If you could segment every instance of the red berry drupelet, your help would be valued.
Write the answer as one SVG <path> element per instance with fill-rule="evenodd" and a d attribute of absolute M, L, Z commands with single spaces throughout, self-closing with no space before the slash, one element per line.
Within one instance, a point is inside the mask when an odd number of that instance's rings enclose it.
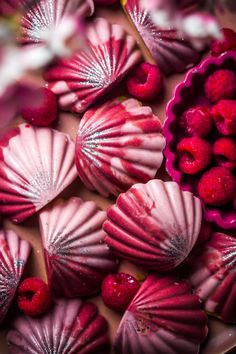
<path fill-rule="evenodd" d="M 120 272 L 121 273 L 112 274 L 108 275 L 104 280 L 102 286 L 102 298 L 105 305 L 114 311 L 121 312 L 125 311 L 131 301 L 136 294 L 140 287 L 139 282 L 132 276 L 126 273 Z"/>
<path fill-rule="evenodd" d="M 38 102 L 33 105 L 30 102 L 25 104 L 25 105 L 21 112 L 24 119 L 31 124 L 37 126 L 47 126 L 51 124 L 57 117 L 58 110 L 57 105 L 57 98 L 55 94 L 50 90 L 44 87 L 42 87 L 34 91 L 38 98 Z"/>
<path fill-rule="evenodd" d="M 235 195 L 236 191 L 236 182 L 235 178 L 232 173 L 228 170 L 222 167 L 213 167 L 203 174 L 199 182 L 198 187 L 198 192 L 199 196 L 205 204 L 215 206 L 222 206 L 232 201 Z"/>
<path fill-rule="evenodd" d="M 212 114 L 217 130 L 223 135 L 231 135 L 235 133 L 236 133 L 236 101 L 234 100 L 222 100 L 212 107 Z"/>
<path fill-rule="evenodd" d="M 161 74 L 157 66 L 156 65 L 144 62 L 135 70 L 127 80 L 127 86 L 129 94 L 134 97 L 141 100 L 146 101 L 154 99 L 161 91 L 163 86 L 163 82 Z"/>
<path fill-rule="evenodd" d="M 236 167 L 236 143 L 235 139 L 228 137 L 222 137 L 215 142 L 213 146 L 213 153 L 218 165 L 226 168 L 230 170 L 234 170 Z"/>
<path fill-rule="evenodd" d="M 223 99 L 231 99 L 235 97 L 236 91 L 236 76 L 233 71 L 224 69 L 216 70 L 213 74 L 208 77 L 206 81 L 204 86 L 206 95 L 210 100 L 212 102 L 217 102 Z"/>
<path fill-rule="evenodd" d="M 213 122 L 210 109 L 206 106 L 198 106 L 189 109 L 185 112 L 181 118 L 180 123 L 180 125 L 184 132 L 189 136 L 205 137 L 209 134 L 212 128 Z"/>
<path fill-rule="evenodd" d="M 33 278 L 28 278 L 23 281 L 20 285 L 18 289 L 18 295 L 17 299 L 18 307 L 27 315 L 31 316 L 35 316 L 40 315 L 46 312 L 49 308 L 52 302 L 52 297 L 51 292 L 47 284 L 41 279 L 36 277 L 31 277 Z"/>
<path fill-rule="evenodd" d="M 198 173 L 202 171 L 207 167 L 211 160 L 212 156 L 212 151 L 211 146 L 208 142 L 201 138 L 197 137 L 188 137 L 190 138 L 185 138 L 180 141 L 177 145 L 178 161 L 180 170 L 184 173 L 189 175 L 193 175 Z"/>

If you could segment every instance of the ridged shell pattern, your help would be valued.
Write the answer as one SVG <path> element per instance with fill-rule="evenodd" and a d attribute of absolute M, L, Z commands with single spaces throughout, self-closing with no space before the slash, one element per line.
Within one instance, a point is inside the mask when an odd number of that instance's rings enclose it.
<path fill-rule="evenodd" d="M 43 316 L 36 318 L 24 316 L 18 318 L 14 321 L 12 329 L 8 332 L 7 339 L 9 347 L 9 354 L 96 354 L 109 354 L 109 349 L 108 326 L 106 320 L 99 314 L 95 305 L 91 303 L 85 303 L 78 299 L 69 300 L 61 299 L 57 299 L 53 309 Z"/>
<path fill-rule="evenodd" d="M 72 15 L 75 16 L 82 17 L 93 14 L 94 8 L 93 0 L 37 0 L 32 6 L 32 2 L 28 1 L 28 6 L 26 6 L 21 22 L 21 29 L 22 33 L 21 40 L 24 43 L 30 43 L 32 44 L 44 42 L 47 36 L 47 32 L 60 31 L 60 27 L 67 18 Z"/>
<path fill-rule="evenodd" d="M 76 177 L 76 170 L 74 162 L 74 144 L 68 135 L 54 130 L 50 128 L 37 128 L 26 124 L 22 124 L 17 128 L 13 129 L 0 143 L 0 213 L 7 214 L 14 222 L 20 222 L 29 217 L 48 203 L 64 190 Z"/>
<path fill-rule="evenodd" d="M 166 75 L 172 72 L 180 72 L 194 65 L 199 60 L 199 54 L 186 39 L 180 38 L 175 30 L 171 28 L 166 30 L 158 27 L 154 24 L 148 11 L 144 9 L 140 4 L 140 0 L 128 0 L 123 2 L 125 3 L 124 8 L 143 40 L 161 71 Z"/>
<path fill-rule="evenodd" d="M 162 164 L 163 156 L 162 150 L 165 148 L 165 139 L 161 132 L 161 124 L 159 120 L 153 113 L 150 107 L 143 107 L 136 99 L 127 99 L 123 100 L 115 99 L 104 104 L 98 107 L 93 108 L 86 112 L 81 121 L 77 135 L 76 144 L 76 165 L 80 178 L 89 189 L 98 191 L 102 195 L 106 197 L 111 194 L 116 195 L 126 190 L 134 184 L 140 182 L 146 182 L 155 177 L 157 171 Z"/>
<path fill-rule="evenodd" d="M 106 217 L 106 213 L 98 210 L 96 205 L 93 201 L 84 202 L 79 198 L 72 198 L 67 201 L 60 201 L 50 208 L 42 210 L 39 218 L 47 268 L 49 284 L 57 295 L 70 297 L 87 296 L 95 293 L 99 291 L 102 281 L 106 274 L 115 272 L 117 266 L 117 262 L 114 256 L 104 241 L 106 233 L 102 230 L 102 225 Z"/>
<path fill-rule="evenodd" d="M 236 323 L 236 242 L 236 238 L 223 233 L 213 233 L 212 237 L 208 243 L 203 248 L 198 256 L 194 259 L 190 268 L 190 279 L 194 287 L 196 292 L 203 301 L 205 309 L 208 313 L 220 318 L 227 323 Z"/>
<path fill-rule="evenodd" d="M 28 242 L 24 240 L 21 240 L 15 232 L 11 230 L 1 230 L 0 233 L 0 325 L 4 320 L 5 316 L 7 313 L 11 303 L 16 291 L 26 264 L 30 251 L 30 246 Z"/>
<path fill-rule="evenodd" d="M 197 295 L 191 293 L 191 285 L 184 281 L 175 279 L 170 276 L 160 277 L 161 276 L 150 275 L 145 281 L 139 291 L 131 302 L 120 323 L 115 340 L 115 353 L 120 354 L 194 354 L 198 353 L 200 344 L 206 336 L 208 331 L 207 326 L 207 316 L 201 309 L 201 302 Z"/>
<path fill-rule="evenodd" d="M 117 200 L 115 205 L 111 206 L 107 212 L 107 219 L 103 226 L 108 235 L 105 240 L 112 249 L 120 256 L 132 262 L 151 270 L 160 271 L 164 271 L 169 270 L 179 265 L 188 255 L 192 249 L 197 239 L 200 230 L 202 214 L 201 203 L 199 199 L 195 197 L 189 192 L 181 190 L 177 183 L 173 182 L 164 182 L 160 180 L 152 180 L 145 184 L 136 184 L 125 193 L 120 195 Z"/>
<path fill-rule="evenodd" d="M 87 31 L 88 42 L 83 49 L 76 52 L 73 57 L 62 60 L 55 66 L 50 69 L 45 75 L 46 80 L 49 82 L 49 86 L 55 94 L 59 95 L 59 103 L 62 109 L 78 113 L 84 112 L 90 105 L 107 92 L 127 74 L 141 59 L 141 52 L 136 47 L 136 42 L 134 38 L 126 33 L 120 25 L 112 24 L 108 23 L 105 19 L 99 18 L 94 21 L 89 27 Z"/>

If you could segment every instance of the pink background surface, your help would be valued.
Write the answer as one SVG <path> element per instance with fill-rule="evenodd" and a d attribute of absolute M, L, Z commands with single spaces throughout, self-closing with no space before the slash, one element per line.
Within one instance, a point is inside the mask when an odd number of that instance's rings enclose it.
<path fill-rule="evenodd" d="M 46 275 L 38 224 L 37 215 L 36 215 L 20 225 L 16 225 L 8 221 L 4 222 L 5 226 L 16 231 L 22 239 L 26 239 L 32 244 L 32 251 L 26 271 L 24 276 L 39 276 L 46 280 Z M 210 333 L 207 340 L 202 347 L 201 353 L 206 354 L 219 354 L 224 353 L 236 345 L 236 326 L 227 326 L 215 319 L 210 319 Z M 101 209 L 105 210 L 110 204 L 114 203 L 114 199 L 105 199 L 97 194 L 89 191 L 81 183 L 78 178 L 60 197 L 65 198 L 72 196 L 78 196 L 85 200 L 94 200 Z M 167 103 L 172 96 L 176 84 L 180 82 L 185 74 L 177 74 L 165 80 L 165 91 L 161 97 L 152 106 L 154 111 L 163 122 L 165 119 L 165 108 Z M 79 124 L 79 116 L 74 116 L 69 113 L 61 113 L 55 128 L 61 131 L 69 133 L 74 140 Z M 96 15 L 105 17 L 114 23 L 118 23 L 124 26 L 129 33 L 134 33 L 131 25 L 120 9 L 118 8 L 112 11 L 108 9 L 99 9 Z M 101 312 L 107 319 L 110 325 L 110 334 L 113 339 L 121 317 L 104 306 L 99 296 L 91 299 L 98 305 Z M 5 339 L 6 329 L 10 321 L 10 317 L 17 311 L 13 308 L 11 312 L 11 316 L 6 320 L 5 325 L 0 332 L 0 354 L 7 354 L 7 349 Z M 126 262 L 122 262 L 120 269 L 126 271 L 139 278 L 145 272 Z M 220 16 L 221 25 L 236 29 L 235 15 L 225 14 Z M 112 92 L 112 96 L 116 95 L 124 95 L 127 93 L 121 84 L 117 89 L 116 93 Z M 163 166 L 157 175 L 157 178 L 168 179 Z M 33 80 L 40 84 L 40 79 L 36 78 L 29 78 Z M 147 53 L 141 44 L 144 54 L 148 57 Z"/>

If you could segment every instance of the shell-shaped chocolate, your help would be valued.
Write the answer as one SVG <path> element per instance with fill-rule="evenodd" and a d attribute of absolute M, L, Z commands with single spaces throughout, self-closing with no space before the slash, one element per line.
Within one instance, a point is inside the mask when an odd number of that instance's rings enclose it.
<path fill-rule="evenodd" d="M 21 21 L 21 42 L 26 43 L 34 44 L 41 43 L 45 41 L 49 33 L 56 32 L 60 32 L 60 27 L 65 25 L 64 21 L 65 21 L 71 16 L 84 17 L 93 13 L 94 7 L 93 0 L 38 0 L 34 2 L 30 1 L 26 4 L 24 9 L 23 14 Z M 70 23 L 67 23 L 67 27 L 69 27 Z M 55 37 L 55 41 L 57 40 Z"/>
<path fill-rule="evenodd" d="M 199 54 L 197 50 L 193 48 L 189 42 L 179 36 L 175 29 L 162 29 L 156 26 L 156 25 L 152 20 L 150 13 L 142 7 L 139 0 L 124 0 L 124 9 L 139 33 L 159 68 L 166 75 L 172 72 L 180 72 L 194 65 L 199 60 Z"/>
<path fill-rule="evenodd" d="M 146 182 L 155 177 L 157 171 L 162 164 L 163 156 L 162 150 L 165 148 L 165 139 L 161 132 L 161 124 L 159 120 L 153 113 L 150 107 L 143 107 L 136 99 L 127 99 L 123 100 L 115 99 L 97 107 L 93 108 L 86 112 L 81 121 L 77 135 L 76 142 L 76 151 L 75 160 L 79 176 L 87 188 L 98 191 L 102 196 L 114 195 L 118 195 L 126 190 L 134 184 L 140 182 Z"/>
<path fill-rule="evenodd" d="M 28 242 L 24 240 L 21 240 L 15 232 L 11 230 L 1 230 L 0 233 L 0 325 L 4 320 L 5 316 L 7 313 L 11 303 L 16 291 L 26 264 L 30 251 L 30 246 Z"/>
<path fill-rule="evenodd" d="M 191 285 L 187 282 L 176 279 L 170 276 L 161 276 L 149 275 L 130 304 L 123 317 L 119 326 L 115 341 L 115 353 L 120 354 L 175 354 L 179 353 L 190 354 L 194 354 L 198 353 L 200 344 L 206 336 L 208 331 L 207 324 L 207 316 L 201 308 L 201 302 L 197 295 L 191 293 Z"/>
<path fill-rule="evenodd" d="M 227 323 L 236 323 L 236 242 L 236 238 L 223 233 L 213 233 L 209 242 L 205 244 L 196 258 L 193 258 L 190 270 L 190 280 L 192 283 L 198 296 L 203 300 L 204 308 L 208 313 L 221 319 Z"/>
<path fill-rule="evenodd" d="M 136 42 L 134 38 L 126 33 L 120 25 L 112 24 L 108 23 L 105 19 L 99 18 L 94 21 L 89 27 L 87 31 L 87 37 L 88 41 L 84 49 L 79 50 L 70 58 L 61 60 L 58 64 L 51 68 L 44 76 L 49 83 L 49 87 L 55 94 L 59 95 L 59 104 L 62 109 L 78 113 L 84 112 L 87 108 L 101 96 L 108 92 L 116 84 L 134 67 L 141 58 L 141 52 L 136 47 Z"/>
<path fill-rule="evenodd" d="M 119 255 L 127 260 L 144 267 L 150 269 L 157 271 L 165 271 L 176 267 L 186 258 L 192 249 L 197 239 L 201 225 L 202 211 L 200 200 L 191 193 L 186 191 L 182 191 L 176 182 L 164 182 L 160 180 L 152 180 L 145 184 L 137 184 L 130 188 L 127 192 L 120 195 L 117 199 L 116 204 L 110 207 L 107 212 L 107 219 L 103 226 L 108 235 L 105 240 L 112 249 Z"/>
<path fill-rule="evenodd" d="M 74 162 L 74 144 L 68 135 L 49 128 L 37 128 L 26 124 L 22 124 L 10 131 L 0 143 L 0 213 L 8 215 L 14 222 L 20 222 L 32 215 L 52 200 L 66 188 L 76 177 L 76 168 Z"/>
<path fill-rule="evenodd" d="M 41 234 L 43 243 L 49 283 L 54 292 L 58 295 L 69 297 L 87 296 L 95 293 L 99 291 L 103 278 L 109 273 L 114 273 L 117 267 L 117 262 L 114 256 L 104 241 L 106 234 L 102 229 L 102 225 L 106 218 L 106 213 L 99 210 L 93 201 L 84 202 L 79 198 L 72 198 L 64 202 L 59 202 L 47 209 L 42 210 L 39 217 Z"/>
<path fill-rule="evenodd" d="M 9 354 L 41 354 L 45 353 L 68 354 L 109 354 L 109 347 L 108 326 L 107 322 L 104 317 L 98 314 L 98 310 L 94 304 L 83 302 L 78 299 L 69 300 L 61 299 L 57 299 L 52 310 L 46 314 L 38 318 L 22 316 L 15 320 L 11 329 L 8 333 L 7 338 L 9 349 Z"/>

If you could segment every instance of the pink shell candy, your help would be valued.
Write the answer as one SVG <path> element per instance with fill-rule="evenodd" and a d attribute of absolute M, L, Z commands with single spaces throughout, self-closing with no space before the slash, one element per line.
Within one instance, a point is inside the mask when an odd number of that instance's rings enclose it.
<path fill-rule="evenodd" d="M 194 65 L 199 59 L 199 54 L 197 50 L 193 48 L 191 44 L 186 40 L 179 37 L 175 29 L 164 29 L 158 28 L 152 20 L 149 12 L 142 7 L 139 0 L 127 0 L 125 3 L 124 8 L 136 28 L 150 52 L 153 58 L 161 71 L 166 75 L 172 72 L 180 72 Z"/>
<path fill-rule="evenodd" d="M 81 121 L 77 135 L 76 142 L 76 151 L 75 160 L 79 176 L 88 189 L 95 190 L 106 197 L 112 194 L 117 195 L 131 187 L 134 183 L 141 182 L 146 182 L 155 177 L 156 173 L 162 164 L 163 156 L 162 151 L 165 145 L 165 140 L 161 132 L 161 123 L 158 118 L 154 115 L 150 107 L 143 107 L 137 100 L 131 99 L 126 99 L 122 100 L 116 99 L 94 108 L 86 112 Z"/>
<path fill-rule="evenodd" d="M 98 210 L 96 205 L 93 201 L 84 202 L 79 198 L 71 198 L 67 201 L 57 203 L 49 208 L 42 210 L 39 217 L 41 234 L 43 243 L 49 283 L 52 289 L 57 295 L 69 297 L 87 296 L 98 292 L 100 288 L 103 278 L 109 273 L 115 272 L 118 265 L 116 259 L 104 241 L 106 234 L 102 229 L 102 225 L 106 217 L 106 213 Z"/>
<path fill-rule="evenodd" d="M 117 199 L 116 204 L 110 207 L 107 212 L 107 219 L 103 226 L 108 235 L 105 240 L 112 249 L 120 256 L 127 260 L 151 270 L 160 271 L 166 271 L 177 267 L 188 255 L 192 249 L 197 239 L 201 225 L 202 212 L 200 199 L 194 197 L 192 193 L 181 190 L 177 183 L 173 182 L 164 182 L 160 180 L 152 180 L 145 184 L 137 184 L 130 188 L 127 192 L 120 195 Z"/>
<path fill-rule="evenodd" d="M 30 353 L 39 354 L 46 353 L 69 354 L 109 354 L 109 348 L 108 325 L 106 319 L 99 314 L 95 304 L 83 302 L 78 299 L 68 300 L 60 299 L 55 300 L 55 304 L 52 310 L 46 314 L 38 318 L 23 316 L 19 317 L 14 321 L 12 329 L 7 333 L 7 340 L 9 348 L 9 354 L 22 354 Z"/>
<path fill-rule="evenodd" d="M 204 245 L 199 254 L 192 262 L 190 269 L 190 279 L 195 289 L 197 295 L 203 300 L 204 308 L 208 313 L 221 319 L 227 323 L 236 323 L 236 271 L 236 238 L 223 233 L 215 232 L 212 236 L 209 242 Z"/>
<path fill-rule="evenodd" d="M 54 130 L 50 128 L 39 128 L 33 127 L 27 124 L 21 124 L 17 128 L 13 129 L 0 142 L 0 213 L 7 215 L 12 220 L 16 222 L 20 222 L 29 217 L 51 201 L 67 187 L 76 177 L 76 169 L 74 163 L 74 144 L 68 135 Z"/>
<path fill-rule="evenodd" d="M 24 240 L 21 240 L 15 232 L 11 230 L 1 230 L 0 233 L 0 324 L 2 324 L 10 306 L 16 291 L 25 267 L 30 251 L 30 246 L 28 242 Z"/>
<path fill-rule="evenodd" d="M 201 303 L 197 295 L 192 294 L 190 283 L 176 279 L 170 276 L 163 276 L 149 275 L 132 301 L 124 315 L 119 326 L 115 340 L 115 353 L 120 354 L 172 354 L 176 353 L 193 354 L 198 354 L 200 343 L 204 340 L 208 332 L 207 323 L 207 316 L 201 309 Z"/>
<path fill-rule="evenodd" d="M 73 57 L 59 61 L 60 62 L 45 73 L 45 78 L 49 83 L 49 87 L 53 92 L 59 96 L 59 104 L 62 109 L 71 111 L 75 113 L 82 113 L 100 97 L 112 89 L 141 59 L 141 54 L 140 50 L 136 49 L 136 43 L 135 39 L 126 33 L 121 26 L 108 23 L 105 19 L 98 18 L 88 27 L 87 36 L 88 41 L 84 49 L 76 52 Z"/>
<path fill-rule="evenodd" d="M 28 6 L 26 0 L 25 3 L 26 3 L 21 21 L 21 33 L 22 31 L 21 42 L 29 44 L 34 44 L 43 43 L 46 39 L 49 32 L 57 31 L 59 37 L 60 27 L 64 24 L 62 23 L 71 17 L 69 16 L 76 16 L 79 18 L 87 16 L 92 15 L 94 8 L 93 0 L 38 0 L 34 2 L 28 0 Z M 67 26 L 68 28 L 70 24 L 68 22 Z"/>

